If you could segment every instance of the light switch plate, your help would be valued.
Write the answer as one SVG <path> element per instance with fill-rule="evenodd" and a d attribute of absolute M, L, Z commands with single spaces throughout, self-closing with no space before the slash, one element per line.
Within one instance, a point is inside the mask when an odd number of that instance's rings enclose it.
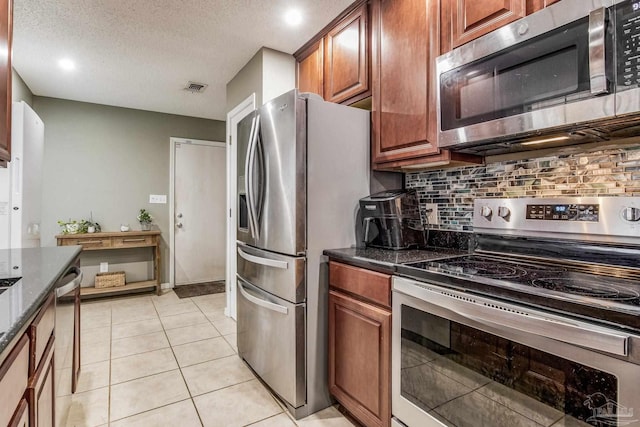
<path fill-rule="evenodd" d="M 166 204 L 167 202 L 167 196 L 165 195 L 158 195 L 150 194 L 149 199 L 149 203 L 162 204 Z"/>
<path fill-rule="evenodd" d="M 108 262 L 100 262 L 100 271 L 101 273 L 108 272 Z"/>

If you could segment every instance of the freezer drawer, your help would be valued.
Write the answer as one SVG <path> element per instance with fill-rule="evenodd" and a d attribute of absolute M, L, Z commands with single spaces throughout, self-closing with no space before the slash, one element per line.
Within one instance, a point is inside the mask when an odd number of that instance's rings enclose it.
<path fill-rule="evenodd" d="M 237 337 L 238 353 L 267 384 L 283 399 L 295 408 L 303 405 L 306 400 L 305 353 L 305 304 L 293 304 L 269 294 L 239 278 L 237 282 L 238 295 L 237 300 Z"/>
<path fill-rule="evenodd" d="M 238 242 L 237 251 L 237 275 L 251 284 L 257 285 L 263 290 L 287 301 L 295 303 L 304 302 L 306 297 L 305 274 L 305 258 L 282 255 L 254 248 Z"/>

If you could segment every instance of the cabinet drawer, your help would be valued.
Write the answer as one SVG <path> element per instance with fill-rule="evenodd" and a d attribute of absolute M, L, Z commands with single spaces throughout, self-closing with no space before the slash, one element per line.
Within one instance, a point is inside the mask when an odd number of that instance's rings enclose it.
<path fill-rule="evenodd" d="M 96 238 L 94 239 L 66 239 L 62 240 L 62 245 L 66 246 L 69 245 L 81 245 L 85 249 L 108 248 L 112 247 L 110 238 Z"/>
<path fill-rule="evenodd" d="M 126 247 L 135 247 L 148 246 L 153 245 L 154 241 L 154 236 L 134 236 L 130 237 L 113 237 L 113 247 L 119 248 Z"/>
<path fill-rule="evenodd" d="M 391 275 L 380 273 L 336 262 L 330 261 L 330 267 L 329 278 L 330 286 L 358 296 L 365 300 L 391 308 Z"/>
<path fill-rule="evenodd" d="M 55 323 L 55 302 L 54 295 L 52 292 L 47 300 L 43 305 L 40 311 L 32 323 L 29 328 L 30 343 L 31 351 L 30 350 L 31 361 L 29 369 L 31 375 L 38 367 L 42 358 L 50 338 L 53 334 Z"/>
<path fill-rule="evenodd" d="M 12 350 L 0 368 L 0 426 L 7 426 L 12 416 L 18 407 L 27 387 L 29 372 L 29 338 L 25 333 Z"/>

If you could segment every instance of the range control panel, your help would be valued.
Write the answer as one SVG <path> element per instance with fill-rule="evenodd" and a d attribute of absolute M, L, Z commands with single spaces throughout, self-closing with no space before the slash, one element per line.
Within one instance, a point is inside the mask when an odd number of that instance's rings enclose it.
<path fill-rule="evenodd" d="M 640 197 L 578 197 L 516 198 L 478 198 L 474 200 L 473 223 L 473 233 L 486 233 L 502 235 L 533 236 L 544 236 L 548 237 L 613 242 L 626 242 L 640 245 Z"/>
<path fill-rule="evenodd" d="M 570 221 L 579 221 L 598 222 L 600 219 L 600 208 L 599 204 L 526 204 L 526 219 L 535 220 Z"/>

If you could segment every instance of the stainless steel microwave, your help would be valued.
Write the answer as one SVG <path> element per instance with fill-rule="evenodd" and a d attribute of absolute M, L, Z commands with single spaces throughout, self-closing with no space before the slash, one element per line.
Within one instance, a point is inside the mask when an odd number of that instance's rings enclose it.
<path fill-rule="evenodd" d="M 437 58 L 438 145 L 442 148 L 471 153 L 493 154 L 537 148 L 536 144 L 563 145 L 636 136 L 640 136 L 640 0 L 563 0 L 551 6 L 499 29 Z"/>

